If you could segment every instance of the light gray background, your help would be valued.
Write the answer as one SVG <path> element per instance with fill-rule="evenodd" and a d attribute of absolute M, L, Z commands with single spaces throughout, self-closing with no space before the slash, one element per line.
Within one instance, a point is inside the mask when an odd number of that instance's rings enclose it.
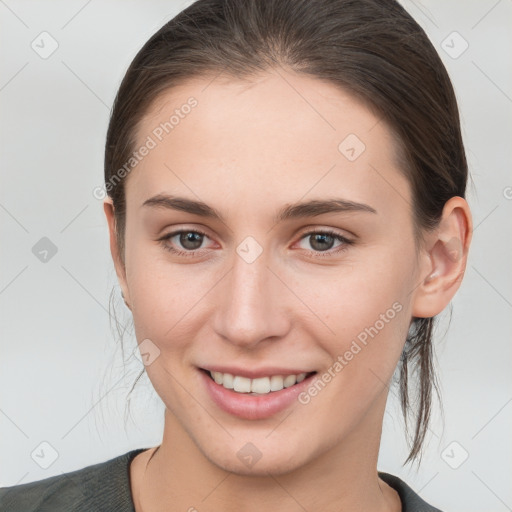
<path fill-rule="evenodd" d="M 103 150 L 109 110 L 126 67 L 148 37 L 189 2 L 167 1 L 24 1 L 0 0 L 1 185 L 0 190 L 0 297 L 1 319 L 0 485 L 12 485 L 37 480 L 100 462 L 134 448 L 154 446 L 160 442 L 163 424 L 162 404 L 144 375 L 132 396 L 132 417 L 125 426 L 123 416 L 127 394 L 142 365 L 134 356 L 124 368 L 116 336 L 109 327 L 109 294 L 114 285 L 117 310 L 121 323 L 129 323 L 111 261 L 102 202 L 93 197 L 92 190 L 102 184 Z M 403 4 L 425 29 L 449 70 L 458 96 L 472 181 L 467 194 L 474 217 L 474 239 L 464 282 L 453 302 L 452 323 L 443 322 L 437 344 L 439 371 L 445 408 L 445 428 L 436 412 L 421 470 L 400 466 L 407 452 L 398 404 L 391 394 L 385 421 L 379 469 L 399 475 L 431 503 L 446 511 L 512 511 L 512 443 L 510 433 L 512 414 L 511 343 L 512 293 L 511 257 L 512 177 L 510 172 L 512 139 L 511 0 L 408 1 Z M 45 30 L 59 43 L 56 51 L 44 60 L 30 45 Z M 31 250 L 42 237 L 47 237 L 57 246 L 57 253 L 44 264 Z M 127 347 L 136 347 L 132 332 L 124 336 Z M 59 456 L 46 470 L 38 465 L 51 462 L 52 448 Z M 470 47 L 455 59 L 465 42 L 452 32 L 457 31 Z"/>

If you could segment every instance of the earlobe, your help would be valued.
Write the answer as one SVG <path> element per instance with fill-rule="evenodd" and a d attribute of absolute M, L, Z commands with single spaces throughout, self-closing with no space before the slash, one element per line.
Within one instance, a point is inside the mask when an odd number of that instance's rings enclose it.
<path fill-rule="evenodd" d="M 109 231 L 110 249 L 115 269 L 121 289 L 122 297 L 127 307 L 131 310 L 129 303 L 130 302 L 126 278 L 126 272 L 119 250 L 116 233 L 116 224 L 114 210 L 114 206 L 111 198 L 107 196 L 104 200 L 103 206 L 105 215 L 106 217 Z"/>
<path fill-rule="evenodd" d="M 472 232 L 472 220 L 468 204 L 463 198 L 456 196 L 447 201 L 444 207 L 442 218 L 437 229 L 426 237 L 426 252 L 420 274 L 422 280 L 415 290 L 413 304 L 412 315 L 416 317 L 425 318 L 433 317 L 443 311 L 449 303 L 459 288 L 465 271 Z"/>

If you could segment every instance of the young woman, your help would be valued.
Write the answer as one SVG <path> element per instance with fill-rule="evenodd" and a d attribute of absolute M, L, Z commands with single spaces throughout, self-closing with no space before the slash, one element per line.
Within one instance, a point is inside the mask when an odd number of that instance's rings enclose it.
<path fill-rule="evenodd" d="M 424 32 L 397 2 L 389 0 L 198 0 L 165 25 L 143 46 L 127 71 L 114 103 L 106 143 L 104 209 L 109 229 L 112 256 L 126 305 L 132 312 L 137 341 L 148 376 L 166 408 L 162 443 L 156 447 L 134 450 L 109 461 L 41 481 L 1 490 L 2 510 L 220 511 L 276 509 L 282 511 L 436 511 L 398 477 L 376 470 L 386 400 L 393 375 L 398 373 L 404 414 L 417 416 L 408 462 L 419 458 L 429 419 L 432 390 L 436 390 L 433 370 L 432 331 L 435 317 L 451 302 L 464 274 L 473 227 L 465 195 L 467 168 L 456 101 L 446 70 Z M 416 409 L 411 408 L 409 377 L 416 370 L 419 392 Z"/>

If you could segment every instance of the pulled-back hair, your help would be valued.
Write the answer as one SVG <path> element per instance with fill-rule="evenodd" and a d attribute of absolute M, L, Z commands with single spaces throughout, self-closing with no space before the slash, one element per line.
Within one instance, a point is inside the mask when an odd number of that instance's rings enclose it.
<path fill-rule="evenodd" d="M 445 202 L 454 196 L 465 197 L 467 165 L 461 134 L 457 103 L 448 74 L 439 56 L 423 30 L 395 0 L 198 0 L 182 11 L 154 34 L 137 54 L 124 76 L 114 103 L 107 135 L 105 153 L 105 184 L 114 204 L 117 241 L 123 263 L 126 213 L 125 188 L 126 173 L 112 185 L 136 149 L 137 130 L 143 117 L 162 93 L 192 78 L 220 74 L 237 79 L 248 79 L 271 69 L 282 68 L 327 81 L 354 95 L 382 119 L 394 134 L 401 161 L 400 170 L 409 181 L 413 197 L 411 206 L 417 245 L 423 240 L 422 233 L 438 227 Z M 435 317 L 429 318 L 413 318 L 399 365 L 400 401 L 408 433 L 408 415 L 416 415 L 410 450 L 406 463 L 420 456 L 431 413 L 432 389 L 439 393 L 434 371 L 432 337 Z M 409 375 L 417 372 L 417 401 L 410 400 Z"/>

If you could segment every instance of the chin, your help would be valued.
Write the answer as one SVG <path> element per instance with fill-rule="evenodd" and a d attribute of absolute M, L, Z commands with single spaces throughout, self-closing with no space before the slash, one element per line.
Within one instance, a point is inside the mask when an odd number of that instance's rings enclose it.
<path fill-rule="evenodd" d="M 269 446 L 268 440 L 262 449 L 257 448 L 258 442 L 253 443 L 249 442 L 239 441 L 235 439 L 223 446 L 217 445 L 216 449 L 212 451 L 210 446 L 205 450 L 200 447 L 203 454 L 212 464 L 225 471 L 242 476 L 265 477 L 271 474 L 277 476 L 292 472 L 300 468 L 309 461 L 303 443 L 294 443 L 287 446 L 277 442 L 277 446 Z M 296 447 L 301 446 L 300 452 Z"/>
<path fill-rule="evenodd" d="M 300 468 L 304 463 L 298 460 L 292 460 L 285 455 L 274 455 L 263 460 L 263 457 L 251 466 L 242 462 L 236 458 L 232 457 L 218 460 L 214 459 L 210 459 L 211 462 L 225 471 L 241 476 L 266 477 L 270 474 L 275 476 L 282 475 L 292 472 Z"/>

